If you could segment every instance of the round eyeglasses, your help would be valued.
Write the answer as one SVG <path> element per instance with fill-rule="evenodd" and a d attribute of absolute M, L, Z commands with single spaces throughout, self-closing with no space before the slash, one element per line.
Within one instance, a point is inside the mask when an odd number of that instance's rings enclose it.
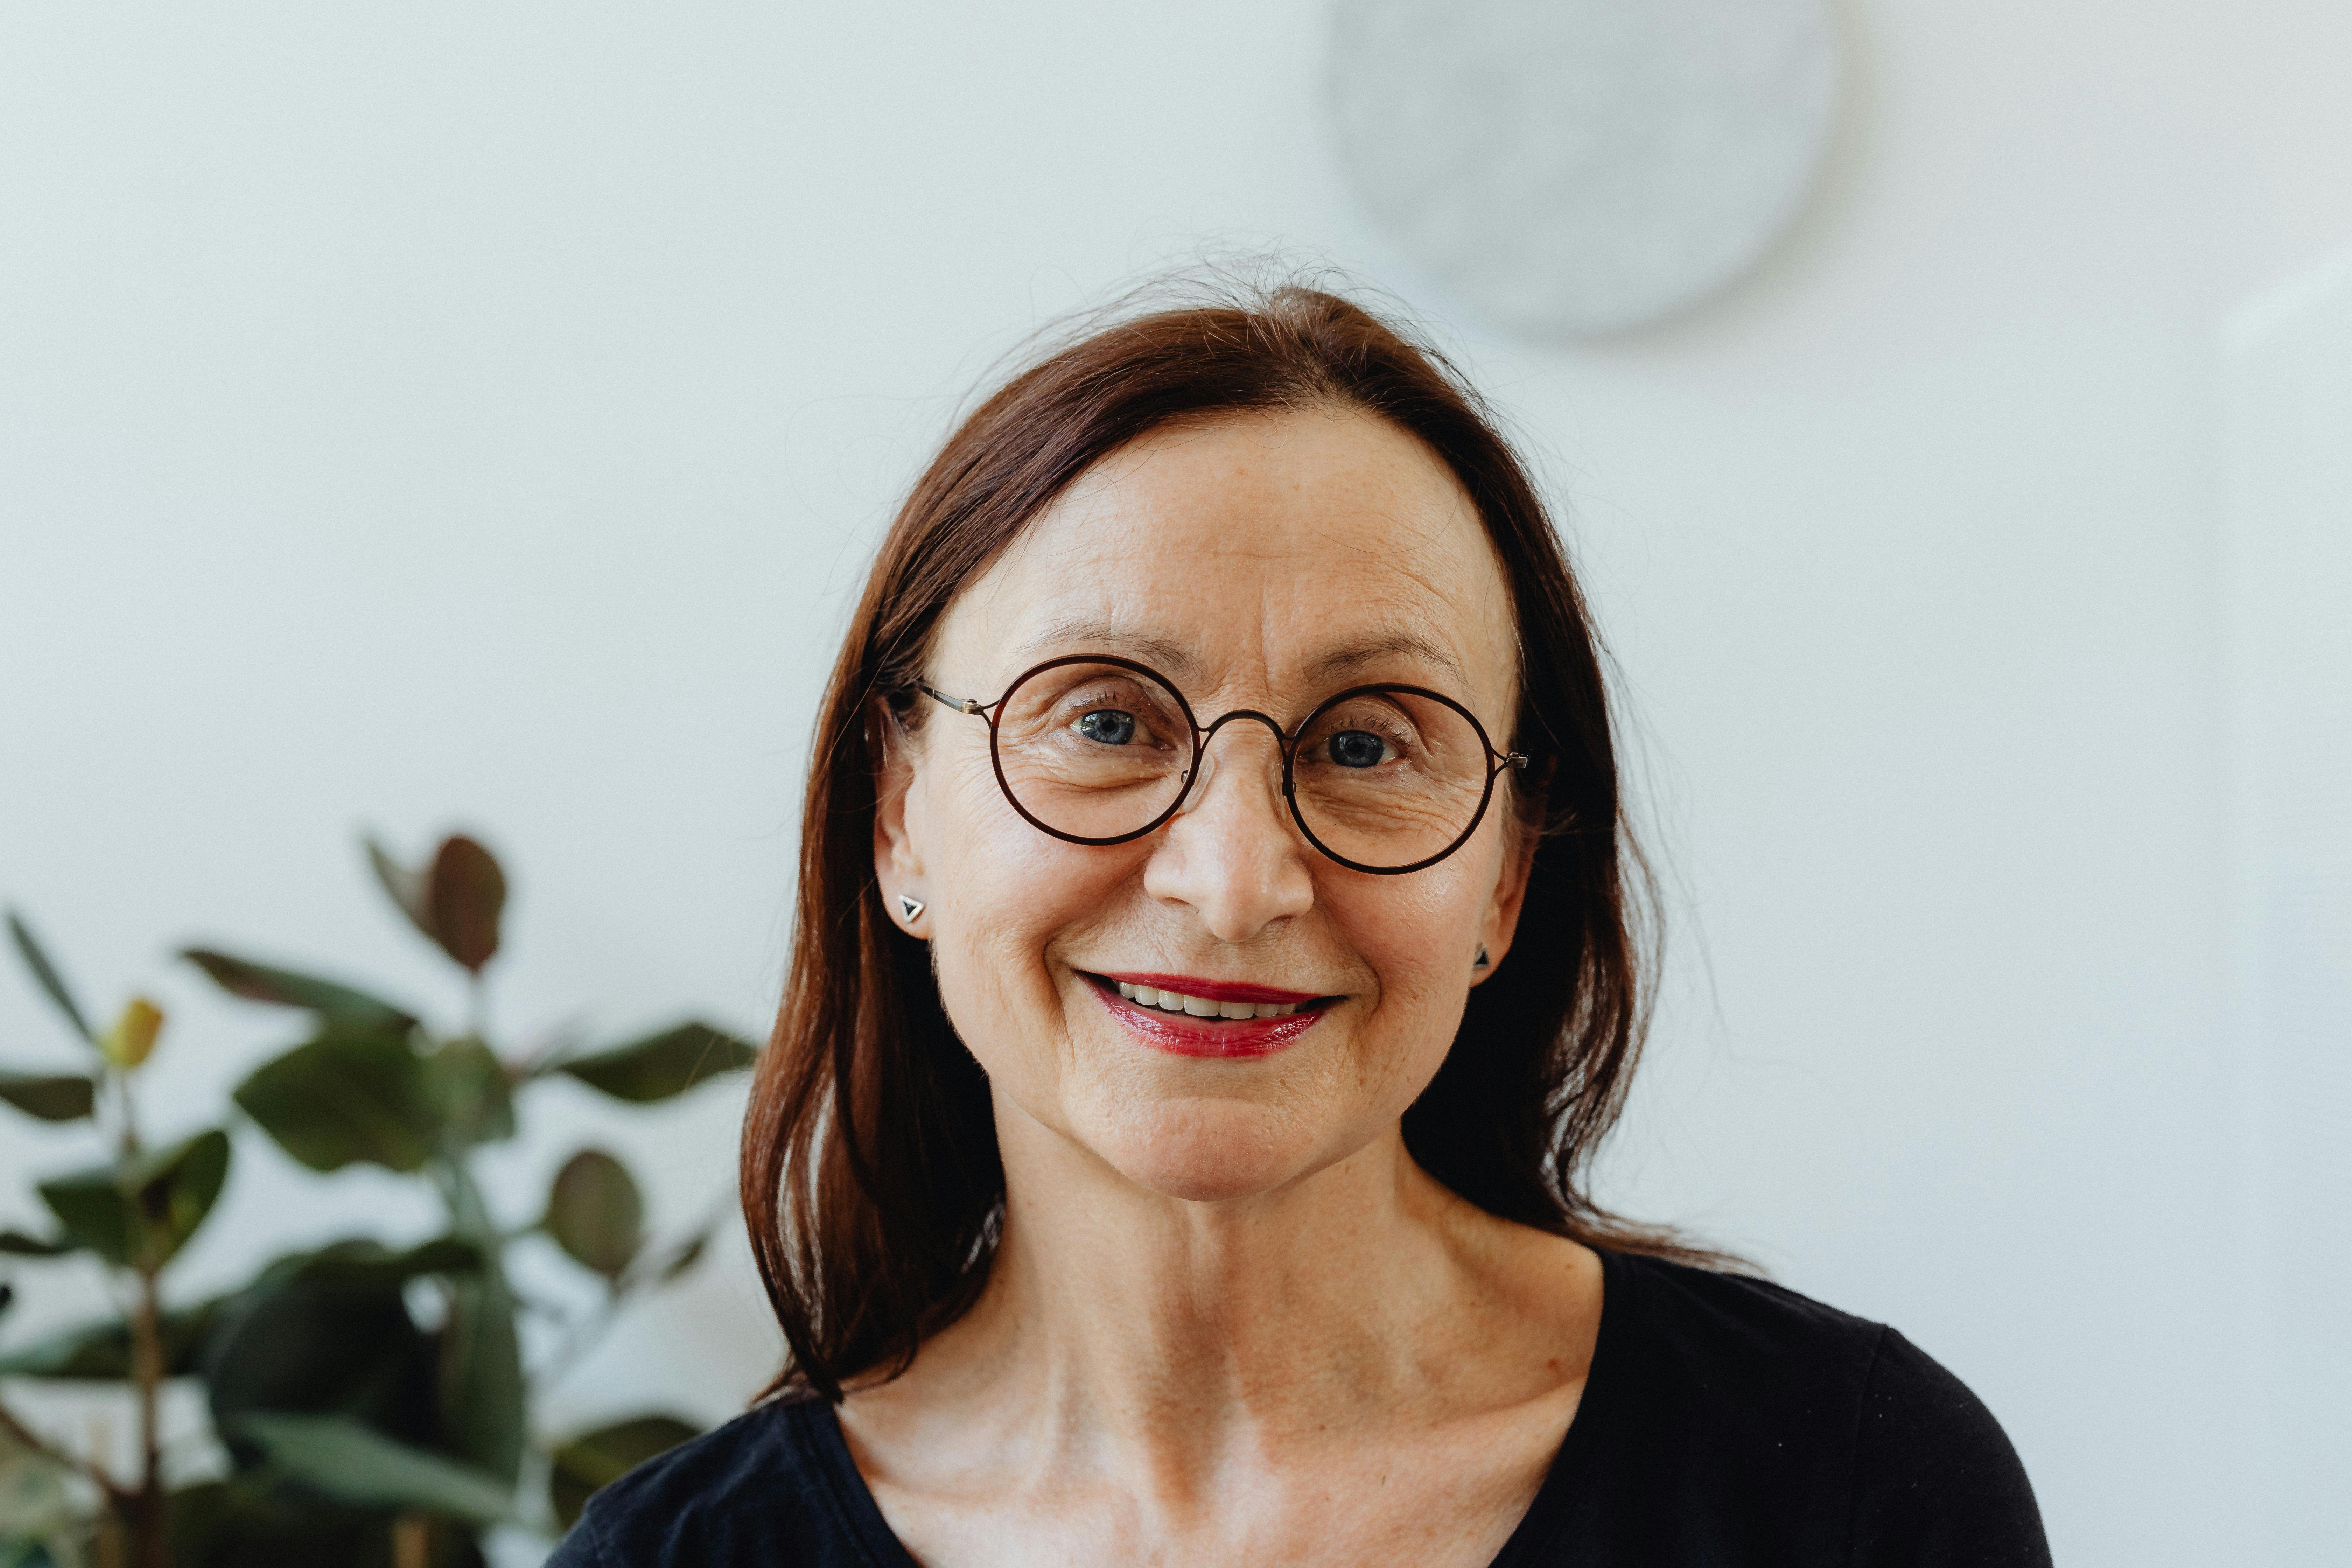
<path fill-rule="evenodd" d="M 1144 665 L 1111 656 L 1074 656 L 1049 660 L 1024 672 L 993 702 L 954 698 L 924 685 L 919 689 L 945 706 L 988 721 L 995 774 L 1008 801 L 1023 818 L 1052 837 L 1084 846 L 1112 846 L 1148 835 L 1177 814 L 1197 782 L 1209 740 L 1230 721 L 1252 720 L 1271 729 L 1282 747 L 1284 798 L 1303 836 L 1320 852 L 1350 870 L 1398 875 L 1427 868 L 1457 850 L 1479 826 L 1502 772 L 1527 767 L 1526 756 L 1495 750 L 1475 715 L 1454 699 L 1417 685 L 1370 685 L 1349 688 L 1324 700 L 1292 731 L 1255 710 L 1234 710 L 1202 727 L 1175 685 Z"/>

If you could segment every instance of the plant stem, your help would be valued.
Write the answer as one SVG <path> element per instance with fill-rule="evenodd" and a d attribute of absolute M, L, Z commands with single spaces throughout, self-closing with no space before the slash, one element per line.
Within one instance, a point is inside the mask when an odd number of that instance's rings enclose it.
<path fill-rule="evenodd" d="M 624 1287 L 608 1285 L 605 1296 L 600 1304 L 573 1323 L 562 1342 L 541 1365 L 528 1373 L 532 1388 L 542 1391 L 562 1379 L 610 1330 L 626 1302 L 626 1292 Z"/>
<path fill-rule="evenodd" d="M 645 1253 L 620 1278 L 606 1281 L 606 1294 L 597 1308 L 577 1319 L 562 1343 L 528 1378 L 533 1388 L 543 1389 L 562 1379 L 609 1331 L 634 1297 L 668 1283 L 672 1268 L 706 1242 L 733 1198 L 723 1197 L 697 1228 L 667 1249 L 667 1256 L 657 1260 Z"/>
<path fill-rule="evenodd" d="M 165 1533 L 158 1399 L 165 1371 L 156 1270 L 142 1268 L 139 1273 L 139 1295 L 132 1323 L 133 1365 L 138 1392 L 140 1460 L 138 1489 L 132 1500 L 132 1531 L 136 1568 L 169 1568 L 168 1543 Z"/>
<path fill-rule="evenodd" d="M 141 1144 L 130 1072 L 110 1068 L 106 1076 L 116 1087 L 120 1118 L 119 1144 L 121 1152 L 127 1156 L 140 1152 Z"/>
<path fill-rule="evenodd" d="M 397 1517 L 393 1527 L 394 1568 L 429 1568 L 431 1545 L 431 1521 L 424 1515 L 409 1513 Z"/>
<path fill-rule="evenodd" d="M 584 1030 L 578 1017 L 567 1020 L 550 1031 L 528 1049 L 520 1059 L 508 1063 L 509 1083 L 519 1084 L 537 1076 L 544 1065 L 578 1044 Z"/>
<path fill-rule="evenodd" d="M 107 1511 L 100 1515 L 93 1542 L 93 1561 L 97 1568 L 130 1568 L 125 1557 L 121 1519 L 116 1511 Z"/>
<path fill-rule="evenodd" d="M 170 1568 L 165 1524 L 159 1415 L 160 1392 L 165 1373 L 158 1276 L 160 1266 L 147 1260 L 144 1241 L 134 1267 L 136 1295 L 129 1315 L 132 1370 L 138 1414 L 139 1458 L 135 1490 L 114 1489 L 116 1506 L 126 1513 L 131 1533 L 131 1562 L 134 1568 Z M 118 1088 L 121 1112 L 120 1146 L 124 1159 L 137 1153 L 141 1146 L 131 1071 L 117 1068 L 109 1073 Z"/>

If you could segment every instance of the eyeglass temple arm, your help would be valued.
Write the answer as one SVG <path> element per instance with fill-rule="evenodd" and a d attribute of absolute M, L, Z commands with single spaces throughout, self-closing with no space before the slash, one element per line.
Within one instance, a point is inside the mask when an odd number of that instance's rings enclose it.
<path fill-rule="evenodd" d="M 975 699 L 960 699 L 948 696 L 928 686 L 918 683 L 918 689 L 941 704 L 960 712 L 969 714 L 977 714 L 982 711 L 984 705 Z"/>

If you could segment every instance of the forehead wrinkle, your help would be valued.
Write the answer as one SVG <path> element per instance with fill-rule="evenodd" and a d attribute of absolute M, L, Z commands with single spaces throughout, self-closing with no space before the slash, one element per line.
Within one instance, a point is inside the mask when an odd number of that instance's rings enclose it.
<path fill-rule="evenodd" d="M 1471 674 L 1472 655 L 1486 652 L 1476 622 L 1454 627 L 1469 640 L 1439 633 L 1464 609 L 1458 584 L 1453 592 L 1432 579 L 1426 545 L 1437 543 L 1444 530 L 1442 522 L 1426 536 L 1377 551 L 1356 550 L 1353 562 L 1318 571 L 1284 571 L 1306 553 L 1255 539 L 1234 539 L 1220 554 L 1277 568 L 1273 574 L 1255 575 L 1256 615 L 1246 616 L 1250 656 L 1240 648 L 1207 649 L 1194 633 L 1147 615 L 1143 625 L 1117 605 L 1055 613 L 1012 644 L 1006 674 L 1052 658 L 1094 652 L 1126 657 L 1150 666 L 1199 696 L 1203 683 L 1234 674 L 1234 656 L 1271 674 L 1276 661 L 1266 637 L 1286 626 L 1297 630 L 1291 597 L 1300 586 L 1341 593 L 1353 600 L 1360 615 L 1357 626 L 1332 628 L 1322 648 L 1290 647 L 1279 662 L 1290 666 L 1292 682 L 1330 684 L 1392 658 L 1428 664 L 1466 696 L 1482 683 Z M 1034 561 L 1052 560 L 1063 588 L 1086 581 L 1108 567 L 1098 556 L 1099 541 L 1081 538 L 1030 552 Z M 1119 599 L 1115 578 L 1101 584 Z M 1512 647 L 1494 649 L 1509 665 Z M 1506 698 L 1515 671 L 1505 670 Z"/>
<path fill-rule="evenodd" d="M 1048 625 L 1017 646 L 1020 658 L 1040 659 L 1065 654 L 1098 652 L 1132 658 L 1183 682 L 1198 681 L 1204 674 L 1207 664 L 1187 645 L 1169 637 L 1101 619 L 1066 617 Z M 1427 662 L 1465 687 L 1471 680 L 1461 660 L 1445 647 L 1416 632 L 1402 629 L 1371 636 L 1318 654 L 1305 662 L 1299 674 L 1308 682 L 1334 681 L 1390 659 L 1399 658 Z"/>
<path fill-rule="evenodd" d="M 1070 616 L 1052 621 L 1017 646 L 1021 657 L 1046 658 L 1056 648 L 1071 652 L 1102 651 L 1136 658 L 1174 677 L 1197 678 L 1202 671 L 1202 660 L 1190 647 L 1172 639 L 1098 618 Z"/>
<path fill-rule="evenodd" d="M 1475 585 L 1455 581 L 1465 553 L 1492 555 L 1492 546 L 1459 484 L 1430 460 L 1399 465 L 1396 453 L 1377 451 L 1315 477 L 1289 472 L 1250 453 L 1201 452 L 1199 445 L 1254 418 L 1164 431 L 1109 456 L 1076 479 L 1001 556 L 968 605 L 1008 637 L 994 662 L 1003 679 L 1054 657 L 1097 651 L 1144 662 L 1203 699 L 1255 665 L 1263 679 L 1287 665 L 1290 682 L 1339 684 L 1390 659 L 1426 665 L 1467 697 L 1499 677 L 1507 703 L 1517 675 L 1508 602 L 1489 603 L 1489 570 Z M 1309 420 L 1268 419 L 1276 450 L 1305 438 Z M 1180 455 L 1205 458 L 1171 486 L 1154 471 Z M 1203 595 L 1220 605 L 1211 620 L 1195 625 L 1184 606 Z M 1171 534 L 1183 537 L 1183 553 L 1172 568 L 1164 548 Z M 1312 606 L 1346 604 L 1344 618 Z"/>
<path fill-rule="evenodd" d="M 1309 679 L 1332 679 L 1357 672 L 1390 658 L 1399 657 L 1423 660 L 1437 667 L 1458 681 L 1468 683 L 1467 673 L 1454 654 L 1436 642 L 1410 631 L 1396 631 L 1325 653 L 1309 662 L 1305 672 Z"/>

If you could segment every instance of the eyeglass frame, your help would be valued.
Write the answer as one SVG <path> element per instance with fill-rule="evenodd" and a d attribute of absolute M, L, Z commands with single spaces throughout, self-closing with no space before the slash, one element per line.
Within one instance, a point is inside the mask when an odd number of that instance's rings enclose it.
<path fill-rule="evenodd" d="M 1201 774 L 1208 743 L 1223 726 L 1238 719 L 1255 720 L 1275 733 L 1283 755 L 1283 795 L 1291 817 L 1309 844 L 1326 858 L 1349 869 L 1373 875 L 1402 875 L 1426 868 L 1454 855 L 1477 832 L 1490 805 L 1496 779 L 1507 770 L 1525 771 L 1529 759 L 1521 752 L 1496 751 L 1478 718 L 1462 702 L 1432 689 L 1406 683 L 1370 683 L 1345 689 L 1322 700 L 1287 733 L 1270 714 L 1245 709 L 1231 710 L 1202 728 L 1182 690 L 1167 676 L 1139 662 L 1117 656 L 1080 654 L 1047 659 L 1021 673 L 994 701 L 954 698 L 919 681 L 916 689 L 958 713 L 982 717 L 990 728 L 992 766 L 1006 802 L 1030 825 L 1060 840 L 1085 847 L 1109 847 L 1139 839 L 1165 825 L 1181 811 Z M 1324 844 L 1307 823 L 1295 795 L 1295 764 L 1299 742 L 1315 721 L 1334 707 L 1351 699 L 1379 692 L 1404 693 L 1433 700 L 1455 711 L 1470 724 L 1489 761 L 1478 808 L 1457 837 L 1433 855 L 1402 867 L 1377 867 L 1349 859 Z M 1124 669 L 1153 680 L 1174 698 L 1192 733 L 1192 749 L 1180 789 L 1170 805 L 1144 826 L 1108 837 L 1087 837 L 1066 832 L 1040 819 L 1020 801 L 1003 773 L 997 724 L 1005 701 L 1025 683 L 1047 670 L 1076 664 L 1104 665 Z"/>

